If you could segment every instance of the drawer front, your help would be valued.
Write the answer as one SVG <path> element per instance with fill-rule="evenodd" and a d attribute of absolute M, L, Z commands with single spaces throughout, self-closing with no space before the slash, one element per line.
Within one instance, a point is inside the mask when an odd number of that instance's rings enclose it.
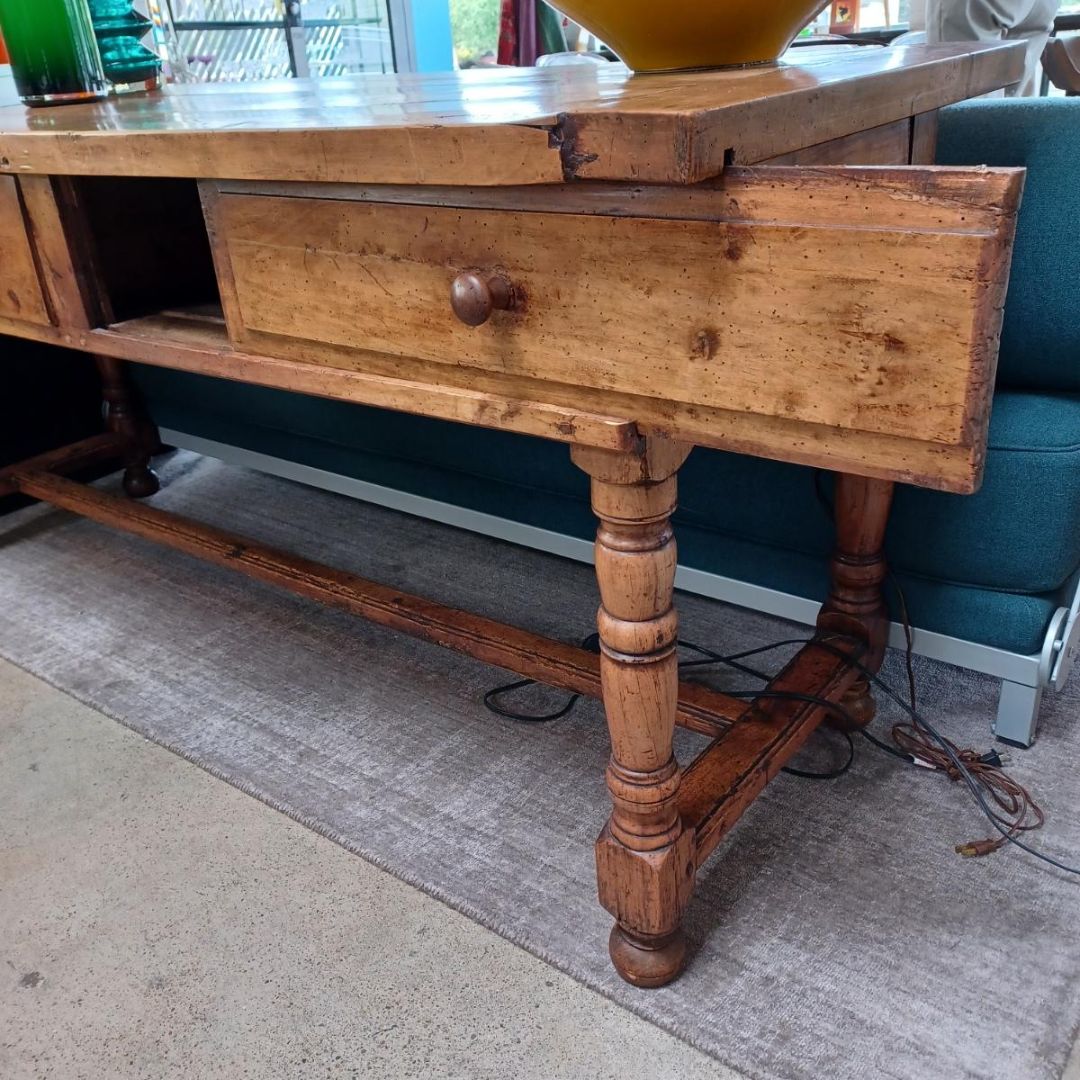
<path fill-rule="evenodd" d="M 15 179 L 9 176 L 0 176 L 0 317 L 45 324 L 50 322 L 28 234 Z"/>
<path fill-rule="evenodd" d="M 651 195 L 643 216 L 465 208 L 251 194 L 222 194 L 209 202 L 231 336 L 246 350 L 319 360 L 318 347 L 297 354 L 296 341 L 388 354 L 427 362 L 608 392 L 952 445 L 971 443 L 972 418 L 983 414 L 996 354 L 996 301 L 1008 269 L 999 256 L 1012 231 L 1001 190 L 987 191 L 981 212 L 962 201 L 949 210 L 950 180 L 918 168 L 880 171 L 783 169 L 733 174 L 724 190 L 699 195 L 706 208 Z"/>

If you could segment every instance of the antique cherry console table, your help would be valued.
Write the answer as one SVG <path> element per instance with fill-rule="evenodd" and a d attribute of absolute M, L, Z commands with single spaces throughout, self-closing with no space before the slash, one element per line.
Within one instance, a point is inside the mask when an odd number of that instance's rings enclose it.
<path fill-rule="evenodd" d="M 665 984 L 680 971 L 684 949 L 680 926 L 699 865 L 827 714 L 820 702 L 764 695 L 750 704 L 677 678 L 673 592 L 676 550 L 670 523 L 679 466 L 696 444 L 835 469 L 837 534 L 831 589 L 816 636 L 770 685 L 841 704 L 855 724 L 873 715 L 870 689 L 855 660 L 874 669 L 885 650 L 882 543 L 894 481 L 968 493 L 979 483 L 1022 170 L 931 167 L 937 108 L 1017 82 L 1025 46 L 805 49 L 796 61 L 745 70 L 635 76 L 616 66 L 171 88 L 161 94 L 34 112 L 12 103 L 0 109 L 0 332 L 73 347 L 95 356 L 109 409 L 107 433 L 0 471 L 0 491 L 29 495 L 567 690 L 603 698 L 613 747 L 607 778 L 614 807 L 596 847 L 600 902 L 615 916 L 610 955 L 622 976 L 641 987 Z M 128 360 L 561 440 L 592 483 L 600 605 L 601 656 L 341 573 L 133 500 L 154 494 L 157 433 L 126 378 Z M 82 468 L 116 459 L 128 499 L 69 479 Z M 712 737 L 704 753 L 682 768 L 671 753 L 676 723 Z"/>

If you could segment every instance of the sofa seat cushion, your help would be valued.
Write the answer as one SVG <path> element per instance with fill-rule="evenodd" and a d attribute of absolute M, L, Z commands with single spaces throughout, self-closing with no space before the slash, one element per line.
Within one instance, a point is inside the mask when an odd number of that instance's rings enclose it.
<path fill-rule="evenodd" d="M 1051 618 L 1060 604 L 1056 593 L 1032 594 L 1008 592 L 934 580 L 897 571 L 892 581 L 901 588 L 912 625 L 925 630 L 1027 655 L 1040 653 Z M 824 559 L 684 527 L 678 532 L 681 564 L 816 601 L 824 600 L 827 589 L 827 568 Z M 890 604 L 896 619 L 899 608 L 892 586 Z M 692 626 L 684 628 L 693 640 Z"/>
<path fill-rule="evenodd" d="M 994 400 L 985 477 L 980 491 L 972 496 L 951 495 L 899 485 L 888 536 L 887 551 L 892 566 L 924 577 L 1015 592 L 1044 593 L 1063 586 L 1080 564 L 1080 395 L 1025 393 L 999 390 Z"/>

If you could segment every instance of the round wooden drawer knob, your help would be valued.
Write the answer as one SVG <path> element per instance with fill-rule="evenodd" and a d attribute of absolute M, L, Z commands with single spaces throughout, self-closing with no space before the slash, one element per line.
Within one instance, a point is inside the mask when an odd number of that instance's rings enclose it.
<path fill-rule="evenodd" d="M 454 280 L 451 287 L 451 306 L 458 319 L 469 326 L 479 326 L 488 321 L 495 310 L 508 310 L 514 305 L 514 291 L 512 283 L 499 273 L 486 274 L 475 272 L 461 272 Z"/>

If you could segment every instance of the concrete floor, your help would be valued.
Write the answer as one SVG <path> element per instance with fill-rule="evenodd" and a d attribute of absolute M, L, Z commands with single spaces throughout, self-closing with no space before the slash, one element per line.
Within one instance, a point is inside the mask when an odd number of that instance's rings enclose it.
<path fill-rule="evenodd" d="M 472 1080 L 732 1078 L 735 1074 L 427 896 L 20 670 L 0 660 L 0 1079 L 83 1080 L 360 1077 Z"/>
<path fill-rule="evenodd" d="M 547 1080 L 734 1080 L 736 1074 L 580 985 L 478 925 L 29 675 L 0 660 L 0 1079 L 117 1080 L 352 1077 Z M 1075 1052 L 1066 1080 L 1080 1080 L 1080 1054 Z"/>

